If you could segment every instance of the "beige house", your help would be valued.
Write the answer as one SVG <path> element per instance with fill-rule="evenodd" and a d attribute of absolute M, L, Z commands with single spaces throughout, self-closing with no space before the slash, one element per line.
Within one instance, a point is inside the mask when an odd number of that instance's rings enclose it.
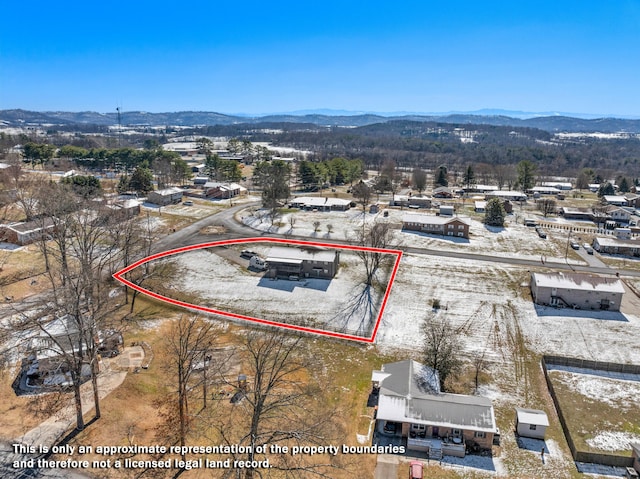
<path fill-rule="evenodd" d="M 530 286 L 534 303 L 541 305 L 559 307 L 568 307 L 576 309 L 607 310 L 619 311 L 622 298 L 625 290 L 620 279 L 590 275 L 581 273 L 569 273 L 560 272 L 556 273 L 532 273 Z"/>
<path fill-rule="evenodd" d="M 183 190 L 179 188 L 175 187 L 168 188 L 149 192 L 148 196 L 147 198 L 148 202 L 161 206 L 180 203 L 182 200 L 183 194 Z"/>
<path fill-rule="evenodd" d="M 373 389 L 378 393 L 376 421 L 376 430 L 378 435 L 399 437 L 409 450 L 422 451 L 431 454 L 435 449 L 441 454 L 464 457 L 467 447 L 479 450 L 491 450 L 497 429 L 492 401 L 483 397 L 444 393 L 440 392 L 438 374 L 428 367 L 414 360 L 406 360 L 383 365 L 381 370 L 372 372 Z"/>
<path fill-rule="evenodd" d="M 403 229 L 445 236 L 452 236 L 465 238 L 469 238 L 469 230 L 470 224 L 469 220 L 454 216 L 450 217 L 419 214 L 405 214 L 403 217 Z"/>
<path fill-rule="evenodd" d="M 0 225 L 0 241 L 4 241 L 10 243 L 18 245 L 27 245 L 47 237 L 55 232 L 56 226 L 50 218 L 27 222 L 20 222 Z"/>

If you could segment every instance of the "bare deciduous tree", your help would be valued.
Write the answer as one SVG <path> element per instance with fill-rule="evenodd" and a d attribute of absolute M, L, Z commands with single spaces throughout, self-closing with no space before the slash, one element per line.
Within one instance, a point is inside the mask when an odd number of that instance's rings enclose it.
<path fill-rule="evenodd" d="M 418 190 L 420 194 L 425 190 L 427 182 L 427 175 L 425 171 L 419 168 L 415 168 L 412 173 L 412 179 L 413 187 Z"/>
<path fill-rule="evenodd" d="M 462 361 L 460 357 L 461 345 L 460 335 L 465 327 L 455 328 L 445 314 L 439 313 L 430 313 L 425 320 L 422 328 L 424 340 L 424 356 L 425 364 L 438 372 L 441 390 L 444 390 L 447 378 L 458 373 L 462 365 Z"/>
<path fill-rule="evenodd" d="M 375 280 L 376 274 L 380 268 L 391 263 L 394 257 L 381 250 L 389 247 L 393 237 L 393 232 L 389 223 L 380 221 L 369 224 L 363 221 L 362 227 L 355 230 L 351 240 L 357 244 L 368 249 L 357 250 L 356 253 L 362 261 L 365 271 L 365 285 L 372 286 Z"/>
<path fill-rule="evenodd" d="M 556 213 L 556 209 L 557 205 L 555 200 L 549 198 L 545 198 L 538 202 L 538 206 L 540 210 L 545 218 L 551 214 Z"/>
<path fill-rule="evenodd" d="M 169 400 L 166 416 L 171 426 L 173 417 L 177 422 L 177 428 L 168 427 L 164 432 L 176 436 L 170 438 L 181 446 L 185 446 L 193 415 L 190 411 L 190 402 L 196 389 L 197 382 L 201 382 L 203 386 L 203 407 L 206 407 L 206 375 L 201 374 L 208 367 L 208 355 L 218 340 L 218 335 L 213 323 L 202 318 L 183 315 L 179 319 L 174 321 L 168 334 L 165 339 L 165 347 L 168 359 L 166 369 L 172 382 L 175 387 Z M 181 458 L 185 461 L 185 453 Z"/>
<path fill-rule="evenodd" d="M 226 417 L 220 417 L 216 430 L 224 443 L 249 446 L 247 454 L 233 454 L 233 460 L 258 461 L 267 457 L 255 451 L 257 446 L 265 446 L 268 454 L 270 445 L 312 445 L 327 444 L 339 437 L 340 430 L 321 400 L 323 393 L 319 385 L 311 382 L 313 361 L 306 353 L 302 338 L 279 331 L 254 330 L 247 333 L 236 353 L 238 359 L 245 369 L 247 380 L 246 386 L 238 391 L 243 397 Z M 329 456 L 324 462 L 301 455 L 295 456 L 282 454 L 270 456 L 270 470 L 280 470 L 284 477 L 298 478 L 307 473 L 311 476 L 331 477 L 327 470 L 336 466 L 339 459 Z M 251 466 L 239 472 L 230 470 L 228 477 L 237 472 L 236 476 L 245 478 L 264 477 L 261 469 Z M 223 377 L 223 381 L 232 384 L 229 379 Z"/>
<path fill-rule="evenodd" d="M 372 188 L 371 188 L 361 180 L 360 182 L 354 185 L 351 190 L 353 195 L 361 205 L 364 213 L 371 199 L 372 193 Z"/>
<path fill-rule="evenodd" d="M 38 203 L 42 209 L 39 218 L 48 218 L 56 226 L 51 232 L 52 236 L 43 235 L 39 243 L 48 263 L 47 276 L 49 284 L 48 291 L 35 297 L 32 303 L 25 304 L 13 326 L 32 339 L 33 349 L 37 352 L 47 352 L 58 357 L 71 378 L 71 386 L 74 393 L 76 413 L 76 429 L 84 429 L 80 386 L 87 378 L 91 379 L 96 419 L 101 415 L 97 381 L 100 335 L 113 329 L 112 314 L 118 303 L 109 296 L 108 272 L 117 255 L 117 246 L 108 241 L 110 225 L 103 224 L 102 220 L 109 217 L 101 208 L 88 205 L 81 210 L 66 186 L 51 183 L 45 188 L 51 196 L 50 201 Z"/>

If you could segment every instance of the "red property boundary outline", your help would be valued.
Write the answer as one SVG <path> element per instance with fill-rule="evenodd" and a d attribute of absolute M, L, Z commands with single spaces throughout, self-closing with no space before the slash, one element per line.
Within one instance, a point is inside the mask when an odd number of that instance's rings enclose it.
<path fill-rule="evenodd" d="M 230 318 L 237 319 L 309 333 L 367 343 L 373 343 L 377 334 L 380 323 L 400 262 L 403 252 L 399 250 L 366 247 L 343 244 L 324 243 L 271 237 L 258 237 L 254 238 L 244 238 L 203 243 L 179 248 L 155 254 L 142 259 L 113 274 L 114 279 L 143 294 L 164 302 L 190 309 L 218 315 Z M 283 323 L 214 309 L 185 302 L 170 298 L 146 289 L 131 282 L 123 277 L 128 272 L 150 261 L 184 252 L 218 246 L 252 243 L 270 243 L 268 242 L 308 246 L 314 246 L 356 251 L 366 251 L 396 255 L 396 260 L 380 308 L 372 334 L 369 338 L 364 337 Z"/>

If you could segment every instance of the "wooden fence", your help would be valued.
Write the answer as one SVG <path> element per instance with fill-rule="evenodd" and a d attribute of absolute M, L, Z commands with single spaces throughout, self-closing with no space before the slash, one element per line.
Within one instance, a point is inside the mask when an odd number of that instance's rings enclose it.
<path fill-rule="evenodd" d="M 541 362 L 546 382 L 554 404 L 573 459 L 578 462 L 591 463 L 617 467 L 630 467 L 634 464 L 632 457 L 600 453 L 596 453 L 578 450 L 575 445 L 565 418 L 559 401 L 557 397 L 546 364 L 553 365 L 622 373 L 640 374 L 640 366 L 636 365 L 603 362 L 556 356 L 543 356 Z"/>

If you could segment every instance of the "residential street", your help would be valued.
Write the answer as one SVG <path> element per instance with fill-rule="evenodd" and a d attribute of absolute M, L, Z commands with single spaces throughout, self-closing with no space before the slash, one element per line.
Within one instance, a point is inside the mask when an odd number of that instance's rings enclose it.
<path fill-rule="evenodd" d="M 254 237 L 267 237 L 264 232 L 255 230 L 236 221 L 234 217 L 236 213 L 246 208 L 258 205 L 259 201 L 232 207 L 216 214 L 212 215 L 168 236 L 157 242 L 153 252 L 159 252 L 180 247 L 221 240 Z M 561 260 L 551 260 L 547 261 L 535 260 L 486 254 L 470 253 L 459 251 L 448 251 L 417 247 L 402 246 L 398 248 L 408 253 L 446 257 L 496 263 L 501 263 L 531 267 L 547 267 L 552 269 L 615 275 L 617 271 L 623 276 L 640 277 L 640 271 L 628 270 L 615 270 L 607 266 L 594 255 L 589 255 L 581 248 L 578 252 L 589 265 L 580 265 L 568 264 Z M 201 229 L 213 225 L 225 227 L 226 232 L 222 234 L 200 234 Z M 327 238 L 323 238 L 321 242 L 343 244 L 344 241 Z M 310 237 L 293 235 L 289 237 L 296 239 L 311 241 Z"/>

